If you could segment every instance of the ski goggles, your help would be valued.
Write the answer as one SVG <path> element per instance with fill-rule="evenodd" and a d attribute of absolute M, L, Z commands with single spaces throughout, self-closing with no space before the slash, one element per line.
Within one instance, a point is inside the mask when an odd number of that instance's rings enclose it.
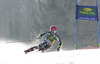
<path fill-rule="evenodd" d="M 53 33 L 57 33 L 57 31 L 50 31 Z"/>

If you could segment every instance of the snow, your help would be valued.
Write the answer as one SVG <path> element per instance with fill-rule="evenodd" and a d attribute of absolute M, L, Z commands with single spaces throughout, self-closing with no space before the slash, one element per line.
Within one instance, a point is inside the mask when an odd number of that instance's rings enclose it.
<path fill-rule="evenodd" d="M 84 50 L 86 49 L 82 50 L 74 50 L 64 51 L 62 50 L 58 52 L 54 51 L 56 52 L 47 52 L 43 53 L 35 51 L 36 52 L 31 52 L 27 54 L 23 54 L 25 53 L 23 51 L 28 48 L 26 45 L 18 42 L 16 43 L 6 43 L 6 41 L 0 41 L 0 64 L 100 64 L 99 62 L 100 58 L 100 49 L 90 49 Z"/>

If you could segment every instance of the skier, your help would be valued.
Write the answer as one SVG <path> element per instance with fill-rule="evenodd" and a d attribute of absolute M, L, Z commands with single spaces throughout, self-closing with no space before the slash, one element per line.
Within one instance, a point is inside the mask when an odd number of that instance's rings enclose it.
<path fill-rule="evenodd" d="M 52 47 L 52 46 L 55 42 L 57 40 L 59 45 L 57 49 L 58 52 L 62 46 L 63 43 L 61 42 L 60 38 L 57 33 L 57 27 L 53 25 L 50 27 L 50 31 L 46 32 L 47 33 L 40 34 L 40 36 L 38 38 L 39 40 L 42 36 L 46 36 L 45 37 L 44 41 L 37 46 L 34 46 L 24 51 L 26 55 L 28 52 L 35 51 L 33 50 L 38 49 L 38 51 L 42 51 L 43 52 L 51 47 Z"/>

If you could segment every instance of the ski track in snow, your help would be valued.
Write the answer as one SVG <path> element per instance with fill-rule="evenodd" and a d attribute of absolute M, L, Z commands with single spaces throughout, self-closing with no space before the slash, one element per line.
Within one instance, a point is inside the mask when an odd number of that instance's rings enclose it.
<path fill-rule="evenodd" d="M 23 51 L 28 48 L 25 44 L 19 43 L 4 43 L 7 41 L 0 41 L 0 64 L 100 64 L 99 61 L 100 63 L 100 49 L 96 49 L 84 50 L 86 49 L 82 50 L 76 50 L 64 51 L 62 50 L 58 52 L 47 52 L 43 53 L 34 51 L 35 52 L 31 52 L 27 54 L 23 54 L 25 53 Z"/>

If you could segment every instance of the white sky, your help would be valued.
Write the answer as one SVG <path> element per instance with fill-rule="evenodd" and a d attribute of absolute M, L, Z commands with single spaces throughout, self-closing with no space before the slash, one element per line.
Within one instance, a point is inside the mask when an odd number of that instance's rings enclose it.
<path fill-rule="evenodd" d="M 0 41 L 0 64 L 100 64 L 100 49 L 83 50 L 78 50 L 62 51 L 62 50 L 59 52 L 49 52 L 45 53 L 37 52 L 37 51 L 26 54 L 25 55 L 23 51 L 28 48 L 26 45 L 18 43 L 5 43 L 5 41 Z"/>

